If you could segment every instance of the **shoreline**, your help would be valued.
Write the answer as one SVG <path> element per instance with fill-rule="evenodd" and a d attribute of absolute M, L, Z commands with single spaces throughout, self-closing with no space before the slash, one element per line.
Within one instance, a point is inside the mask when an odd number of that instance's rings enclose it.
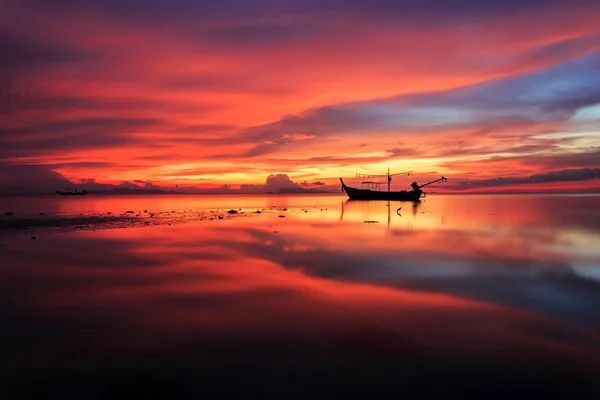
<path fill-rule="evenodd" d="M 105 230 L 110 229 L 142 227 L 179 224 L 197 221 L 206 221 L 232 219 L 260 212 L 281 211 L 279 210 L 245 210 L 199 210 L 197 211 L 168 211 L 150 212 L 146 211 L 140 212 L 127 211 L 121 214 L 105 213 L 53 214 L 49 215 L 41 214 L 34 215 L 30 214 L 18 215 L 0 215 L 0 237 L 24 234 L 32 234 L 40 232 L 47 233 Z"/>

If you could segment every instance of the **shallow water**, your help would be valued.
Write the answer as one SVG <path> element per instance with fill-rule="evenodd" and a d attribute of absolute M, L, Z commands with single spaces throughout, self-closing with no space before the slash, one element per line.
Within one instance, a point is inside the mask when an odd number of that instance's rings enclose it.
<path fill-rule="evenodd" d="M 0 216 L 0 228 L 17 217 L 28 221 L 28 231 L 13 231 L 0 237 L 0 324 L 3 328 L 0 352 L 4 355 L 0 392 L 7 397 L 99 398 L 118 394 L 180 398 L 268 395 L 374 397 L 407 395 L 417 397 L 478 394 L 492 397 L 529 393 L 548 397 L 595 398 L 600 394 L 600 209 L 600 196 L 472 195 L 431 195 L 421 203 L 351 202 L 338 195 L 266 196 L 165 196 L 7 197 L 0 199 L 0 212 L 13 211 L 13 216 Z M 121 215 L 131 209 L 143 223 L 125 224 L 129 229 L 106 229 L 89 218 L 88 230 L 49 230 L 38 222 L 45 218 L 85 218 L 96 215 Z M 172 224 L 143 224 L 151 214 L 168 214 Z"/>

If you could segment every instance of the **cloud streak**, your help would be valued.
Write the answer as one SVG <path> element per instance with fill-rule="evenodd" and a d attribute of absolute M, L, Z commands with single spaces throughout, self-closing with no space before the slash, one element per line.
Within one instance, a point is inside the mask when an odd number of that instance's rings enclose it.
<path fill-rule="evenodd" d="M 456 188 L 463 189 L 487 187 L 499 187 L 513 185 L 521 185 L 547 183 L 568 182 L 575 182 L 593 180 L 600 178 L 600 168 L 585 168 L 581 169 L 572 169 L 553 171 L 542 174 L 537 174 L 521 178 L 497 178 L 484 180 L 480 180 L 472 182 L 464 182 L 454 187 Z"/>

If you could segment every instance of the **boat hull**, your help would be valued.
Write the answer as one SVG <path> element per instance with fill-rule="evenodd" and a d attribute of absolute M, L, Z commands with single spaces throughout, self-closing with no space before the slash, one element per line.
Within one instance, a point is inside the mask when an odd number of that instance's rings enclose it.
<path fill-rule="evenodd" d="M 81 196 L 87 194 L 87 192 L 69 192 L 55 191 L 56 194 L 66 196 Z"/>
<path fill-rule="evenodd" d="M 354 188 L 352 187 L 346 186 L 341 178 L 342 188 L 346 193 L 350 200 L 380 200 L 403 201 L 419 201 L 423 192 L 422 190 L 401 191 L 392 191 L 388 192 Z"/>

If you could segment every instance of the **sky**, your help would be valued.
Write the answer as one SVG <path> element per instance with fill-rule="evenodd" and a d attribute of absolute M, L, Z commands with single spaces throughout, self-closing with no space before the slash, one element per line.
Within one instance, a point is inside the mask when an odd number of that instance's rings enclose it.
<path fill-rule="evenodd" d="M 261 190 L 276 182 L 307 188 L 339 190 L 339 176 L 359 184 L 355 174 L 413 171 L 413 176 L 394 179 L 393 188 L 404 189 L 413 179 L 422 182 L 446 176 L 449 181 L 436 191 L 600 191 L 600 2 L 593 0 L 505 0 L 497 3 L 474 0 L 301 0 L 223 0 L 217 1 L 187 0 L 0 0 L 0 189 L 49 189 L 69 182 L 92 187 L 96 185 L 175 188 L 182 190 Z"/>

